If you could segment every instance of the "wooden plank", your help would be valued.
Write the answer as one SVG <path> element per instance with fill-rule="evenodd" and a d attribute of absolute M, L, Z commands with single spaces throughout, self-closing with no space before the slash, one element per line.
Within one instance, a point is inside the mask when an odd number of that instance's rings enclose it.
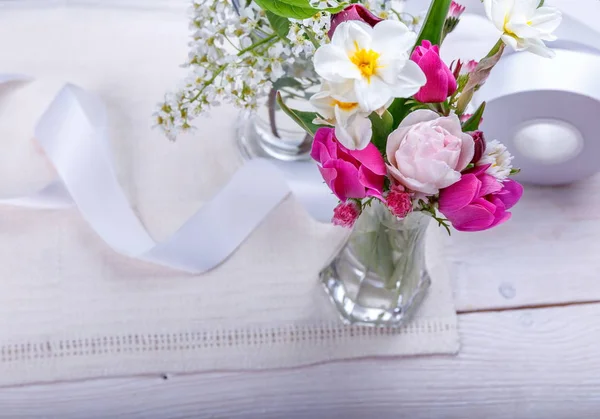
<path fill-rule="evenodd" d="M 197 375 L 116 379 L 0 390 L 0 415 L 4 417 L 120 417 L 161 418 L 165 417 L 274 418 L 338 417 L 421 418 L 443 417 L 448 418 L 595 418 L 600 410 L 600 354 L 596 348 L 600 338 L 600 304 L 556 308 L 461 315 L 460 323 L 464 346 L 459 357 L 432 357 L 377 360 L 370 359 L 283 370 L 223 373 L 219 372 Z"/>
<path fill-rule="evenodd" d="M 562 304 L 577 302 L 600 302 L 600 192 L 600 175 L 590 179 L 568 186 L 552 188 L 544 187 L 527 187 L 523 200 L 514 210 L 513 220 L 497 229 L 480 233 L 454 233 L 451 240 L 454 245 L 450 248 L 457 310 L 467 311 Z"/>

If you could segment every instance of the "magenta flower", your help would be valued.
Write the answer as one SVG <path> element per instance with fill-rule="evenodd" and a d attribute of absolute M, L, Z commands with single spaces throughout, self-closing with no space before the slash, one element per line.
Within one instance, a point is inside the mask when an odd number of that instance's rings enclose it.
<path fill-rule="evenodd" d="M 426 83 L 415 96 L 415 99 L 423 103 L 436 103 L 443 102 L 457 90 L 457 81 L 449 67 L 443 62 L 439 54 L 439 48 L 437 45 L 433 46 L 430 41 L 424 40 L 421 46 L 418 46 L 414 51 L 411 58 L 421 68 L 425 74 L 427 79 Z"/>
<path fill-rule="evenodd" d="M 375 15 L 362 5 L 358 4 L 351 4 L 340 12 L 331 16 L 331 25 L 328 34 L 331 40 L 336 29 L 342 23 L 351 20 L 361 21 L 373 27 L 383 20 Z"/>
<path fill-rule="evenodd" d="M 487 230 L 508 221 L 511 217 L 509 210 L 520 200 L 523 194 L 523 187 L 518 183 L 510 179 L 500 182 L 494 177 L 485 173 L 489 165 L 477 167 L 469 172 L 464 174 L 458 182 L 440 192 L 439 205 L 439 210 L 452 224 L 459 231 L 473 232 Z"/>
<path fill-rule="evenodd" d="M 319 163 L 319 169 L 325 181 L 336 196 L 343 202 L 351 198 L 360 199 L 370 196 L 381 198 L 383 191 L 384 182 L 387 172 L 386 166 L 383 158 L 376 146 L 371 143 L 363 150 L 350 150 L 345 147 L 335 138 L 334 129 L 322 127 L 318 130 L 315 137 L 311 153 L 311 157 Z"/>
<path fill-rule="evenodd" d="M 386 203 L 391 213 L 395 216 L 399 218 L 405 218 L 413 209 L 411 194 L 405 191 L 405 189 L 401 186 L 394 186 L 388 194 L 386 199 Z"/>
<path fill-rule="evenodd" d="M 449 11 L 448 17 L 456 19 L 459 19 L 464 12 L 466 7 L 462 5 L 453 0 L 452 1 Z"/>
<path fill-rule="evenodd" d="M 348 228 L 352 228 L 360 215 L 361 211 L 359 206 L 356 202 L 352 201 L 346 201 L 348 202 L 340 203 L 334 210 L 334 215 L 332 221 L 334 225 Z"/>

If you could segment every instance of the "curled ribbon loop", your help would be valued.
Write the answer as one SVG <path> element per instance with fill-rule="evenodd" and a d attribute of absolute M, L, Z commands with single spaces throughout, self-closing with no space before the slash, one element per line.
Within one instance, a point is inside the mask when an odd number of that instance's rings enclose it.
<path fill-rule="evenodd" d="M 114 250 L 124 255 L 192 273 L 202 273 L 211 270 L 227 259 L 259 225 L 277 205 L 295 189 L 299 192 L 301 200 L 315 201 L 315 191 L 306 191 L 306 179 L 294 179 L 291 173 L 303 173 L 293 169 L 288 175 L 267 160 L 259 159 L 247 162 L 211 201 L 205 205 L 166 241 L 158 243 L 153 239 L 135 214 L 118 182 L 109 149 L 105 107 L 97 97 L 81 88 L 70 84 L 63 87 L 39 121 L 35 132 L 37 140 L 58 173 L 60 179 L 28 197 L 18 197 L 1 200 L 0 203 L 45 208 L 57 208 L 75 205 L 92 228 Z M 0 75 L 0 83 L 28 79 L 22 76 Z M 307 168 L 301 164 L 297 168 Z"/>

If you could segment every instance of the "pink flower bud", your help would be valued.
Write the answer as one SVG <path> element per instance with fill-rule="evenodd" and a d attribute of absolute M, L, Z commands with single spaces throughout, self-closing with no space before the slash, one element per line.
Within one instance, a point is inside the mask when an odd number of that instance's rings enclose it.
<path fill-rule="evenodd" d="M 351 4 L 340 12 L 331 16 L 331 26 L 328 34 L 331 39 L 336 29 L 341 23 L 352 20 L 361 21 L 373 27 L 383 20 L 375 15 L 362 5 L 358 4 Z"/>
<path fill-rule="evenodd" d="M 464 74 L 469 74 L 473 72 L 477 67 L 479 63 L 478 62 L 474 60 L 471 60 L 467 62 L 467 63 L 464 67 Z"/>
<path fill-rule="evenodd" d="M 452 18 L 459 19 L 464 12 L 466 7 L 462 5 L 453 0 L 450 7 L 448 17 Z"/>
<path fill-rule="evenodd" d="M 410 193 L 406 192 L 402 186 L 394 186 L 390 191 L 386 199 L 386 203 L 391 213 L 395 216 L 399 218 L 405 218 L 413 210 L 413 206 Z"/>
<path fill-rule="evenodd" d="M 476 131 L 467 133 L 472 136 L 475 146 L 475 153 L 473 158 L 472 163 L 477 163 L 481 159 L 484 154 L 486 150 L 487 145 L 483 131 Z"/>
<path fill-rule="evenodd" d="M 442 60 L 439 54 L 439 47 L 426 40 L 424 40 L 421 46 L 416 47 L 410 59 L 418 64 L 425 74 L 427 79 L 427 83 L 419 91 L 415 96 L 415 99 L 423 103 L 436 103 L 443 102 L 457 90 L 457 82 L 452 72 Z"/>
<path fill-rule="evenodd" d="M 334 210 L 334 215 L 332 221 L 334 225 L 348 228 L 352 228 L 360 215 L 361 211 L 360 207 L 356 202 L 352 201 L 348 201 L 339 204 Z"/>

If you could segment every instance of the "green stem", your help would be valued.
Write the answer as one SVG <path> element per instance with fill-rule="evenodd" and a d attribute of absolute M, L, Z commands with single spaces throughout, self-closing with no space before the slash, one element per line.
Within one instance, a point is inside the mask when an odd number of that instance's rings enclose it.
<path fill-rule="evenodd" d="M 497 54 L 504 43 L 505 42 L 501 39 L 499 39 L 492 49 L 490 51 L 486 56 L 485 58 L 490 58 Z"/>
<path fill-rule="evenodd" d="M 277 34 L 274 34 L 257 42 L 244 49 L 240 50 L 237 56 L 240 56 L 259 47 L 272 41 L 277 38 Z"/>

